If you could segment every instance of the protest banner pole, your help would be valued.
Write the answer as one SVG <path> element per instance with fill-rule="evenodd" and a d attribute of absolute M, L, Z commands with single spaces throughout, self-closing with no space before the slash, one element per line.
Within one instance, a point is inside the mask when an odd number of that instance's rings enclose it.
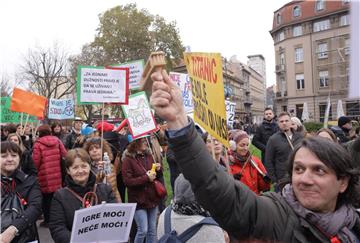
<path fill-rule="evenodd" d="M 225 146 L 225 155 L 224 153 L 226 167 L 229 174 L 231 174 L 231 170 L 229 164 L 229 159 L 228 152 Z"/>
<path fill-rule="evenodd" d="M 27 114 L 24 127 L 22 129 L 22 134 L 24 135 L 25 134 L 25 130 L 28 123 L 29 118 L 29 114 Z"/>
<path fill-rule="evenodd" d="M 104 123 L 104 112 L 105 104 L 103 101 L 102 106 L 102 111 L 101 109 L 102 114 L 102 118 L 101 123 L 102 123 L 101 130 L 101 152 L 102 153 L 101 157 L 103 161 L 103 139 Z"/>
<path fill-rule="evenodd" d="M 20 122 L 21 132 L 22 132 L 23 118 L 23 112 L 21 112 Z"/>
<path fill-rule="evenodd" d="M 150 150 L 150 152 L 152 156 L 154 163 L 156 163 L 153 150 L 152 147 L 151 147 L 149 142 L 147 138 L 145 138 L 148 146 Z M 151 136 L 150 137 L 151 139 Z"/>

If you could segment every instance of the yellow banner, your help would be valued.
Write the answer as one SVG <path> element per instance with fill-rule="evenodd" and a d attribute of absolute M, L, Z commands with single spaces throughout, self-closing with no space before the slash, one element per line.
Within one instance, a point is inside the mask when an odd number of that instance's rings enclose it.
<path fill-rule="evenodd" d="M 194 120 L 221 143 L 227 147 L 228 147 L 227 130 L 227 123 L 225 106 L 224 89 L 222 70 L 222 61 L 220 53 L 184 53 L 184 58 L 188 73 L 191 79 L 192 94 L 194 109 Z"/>

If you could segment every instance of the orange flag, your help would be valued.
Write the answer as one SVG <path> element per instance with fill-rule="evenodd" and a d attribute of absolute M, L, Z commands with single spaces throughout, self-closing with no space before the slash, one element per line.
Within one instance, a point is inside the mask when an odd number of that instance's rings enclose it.
<path fill-rule="evenodd" d="M 42 118 L 44 117 L 45 105 L 46 107 L 47 100 L 45 97 L 29 92 L 23 90 L 18 88 L 14 88 L 10 106 L 10 110 L 18 112 L 22 112 Z"/>

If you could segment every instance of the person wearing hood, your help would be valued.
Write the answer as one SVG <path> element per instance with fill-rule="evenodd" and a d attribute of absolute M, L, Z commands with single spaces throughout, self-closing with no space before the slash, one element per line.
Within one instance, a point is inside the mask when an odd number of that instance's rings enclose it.
<path fill-rule="evenodd" d="M 35 142 L 33 148 L 33 158 L 34 164 L 38 172 L 38 179 L 43 197 L 43 206 L 44 222 L 41 223 L 41 226 L 47 226 L 49 219 L 50 207 L 52 198 L 55 191 L 62 187 L 61 159 L 63 157 L 65 157 L 67 152 L 62 142 L 56 137 L 51 135 L 51 129 L 49 125 L 42 125 L 38 128 L 39 138 Z"/>
<path fill-rule="evenodd" d="M 351 121 L 348 117 L 343 116 L 338 118 L 338 126 L 335 126 L 331 127 L 331 129 L 337 137 L 340 144 L 344 144 L 352 140 L 352 137 L 350 136 L 350 132 L 352 128 Z"/>
<path fill-rule="evenodd" d="M 82 147 L 82 144 L 77 143 L 77 139 L 81 136 L 82 120 L 80 117 L 76 117 L 74 121 L 73 122 L 73 126 L 71 131 L 65 138 L 65 140 L 64 144 L 67 150 L 79 147 Z"/>
<path fill-rule="evenodd" d="M 67 173 L 65 180 L 66 187 L 62 188 L 55 192 L 51 207 L 51 214 L 49 226 L 51 235 L 55 243 L 61 243 L 70 242 L 71 234 L 75 212 L 77 210 L 100 204 L 104 201 L 108 203 L 116 203 L 116 200 L 109 185 L 102 183 L 96 183 L 96 178 L 94 174 L 90 173 L 91 169 L 91 160 L 89 154 L 84 149 L 76 148 L 68 152 L 65 159 L 65 165 Z"/>
<path fill-rule="evenodd" d="M 274 134 L 279 130 L 278 126 L 274 118 L 274 113 L 272 109 L 268 107 L 269 108 L 265 108 L 264 113 L 264 119 L 262 123 L 257 129 L 252 141 L 252 144 L 260 150 L 261 150 L 261 159 L 263 164 L 265 164 L 265 157 L 266 145 L 270 137 Z"/>

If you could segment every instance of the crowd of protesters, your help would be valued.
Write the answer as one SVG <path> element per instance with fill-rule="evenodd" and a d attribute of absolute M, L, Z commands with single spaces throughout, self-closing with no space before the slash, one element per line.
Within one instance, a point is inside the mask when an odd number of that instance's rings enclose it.
<path fill-rule="evenodd" d="M 355 208 L 360 208 L 360 188 L 359 183 L 360 169 L 360 139 L 359 128 L 353 129 L 349 118 L 340 116 L 337 127 L 319 129 L 315 134 L 308 133 L 300 120 L 286 112 L 275 115 L 272 109 L 265 108 L 263 123 L 258 126 L 252 140 L 246 131 L 239 129 L 228 130 L 229 148 L 225 147 L 215 138 L 200 128 L 185 115 L 180 92 L 164 72 L 151 75 L 154 82 L 151 103 L 157 113 L 166 123 L 156 132 L 134 140 L 126 127 L 118 131 L 114 125 L 105 121 L 89 125 L 77 117 L 68 132 L 60 121 L 53 121 L 35 128 L 13 124 L 1 126 L 1 190 L 2 204 L 13 195 L 22 202 L 22 210 L 15 219 L 6 221 L 7 217 L 2 209 L 1 242 L 24 242 L 39 240 L 35 221 L 44 218 L 39 227 L 48 227 L 54 242 L 70 242 L 71 233 L 75 211 L 101 202 L 116 203 L 126 202 L 137 203 L 130 242 L 174 242 L 175 237 L 184 238 L 189 242 L 360 242 L 360 218 Z M 168 163 L 173 198 L 170 205 L 166 207 L 164 198 L 159 195 L 154 185 L 156 180 L 164 184 L 164 160 Z M 261 159 L 251 153 L 250 148 L 251 143 L 261 151 Z M 110 171 L 106 171 L 105 153 L 110 161 Z"/>

